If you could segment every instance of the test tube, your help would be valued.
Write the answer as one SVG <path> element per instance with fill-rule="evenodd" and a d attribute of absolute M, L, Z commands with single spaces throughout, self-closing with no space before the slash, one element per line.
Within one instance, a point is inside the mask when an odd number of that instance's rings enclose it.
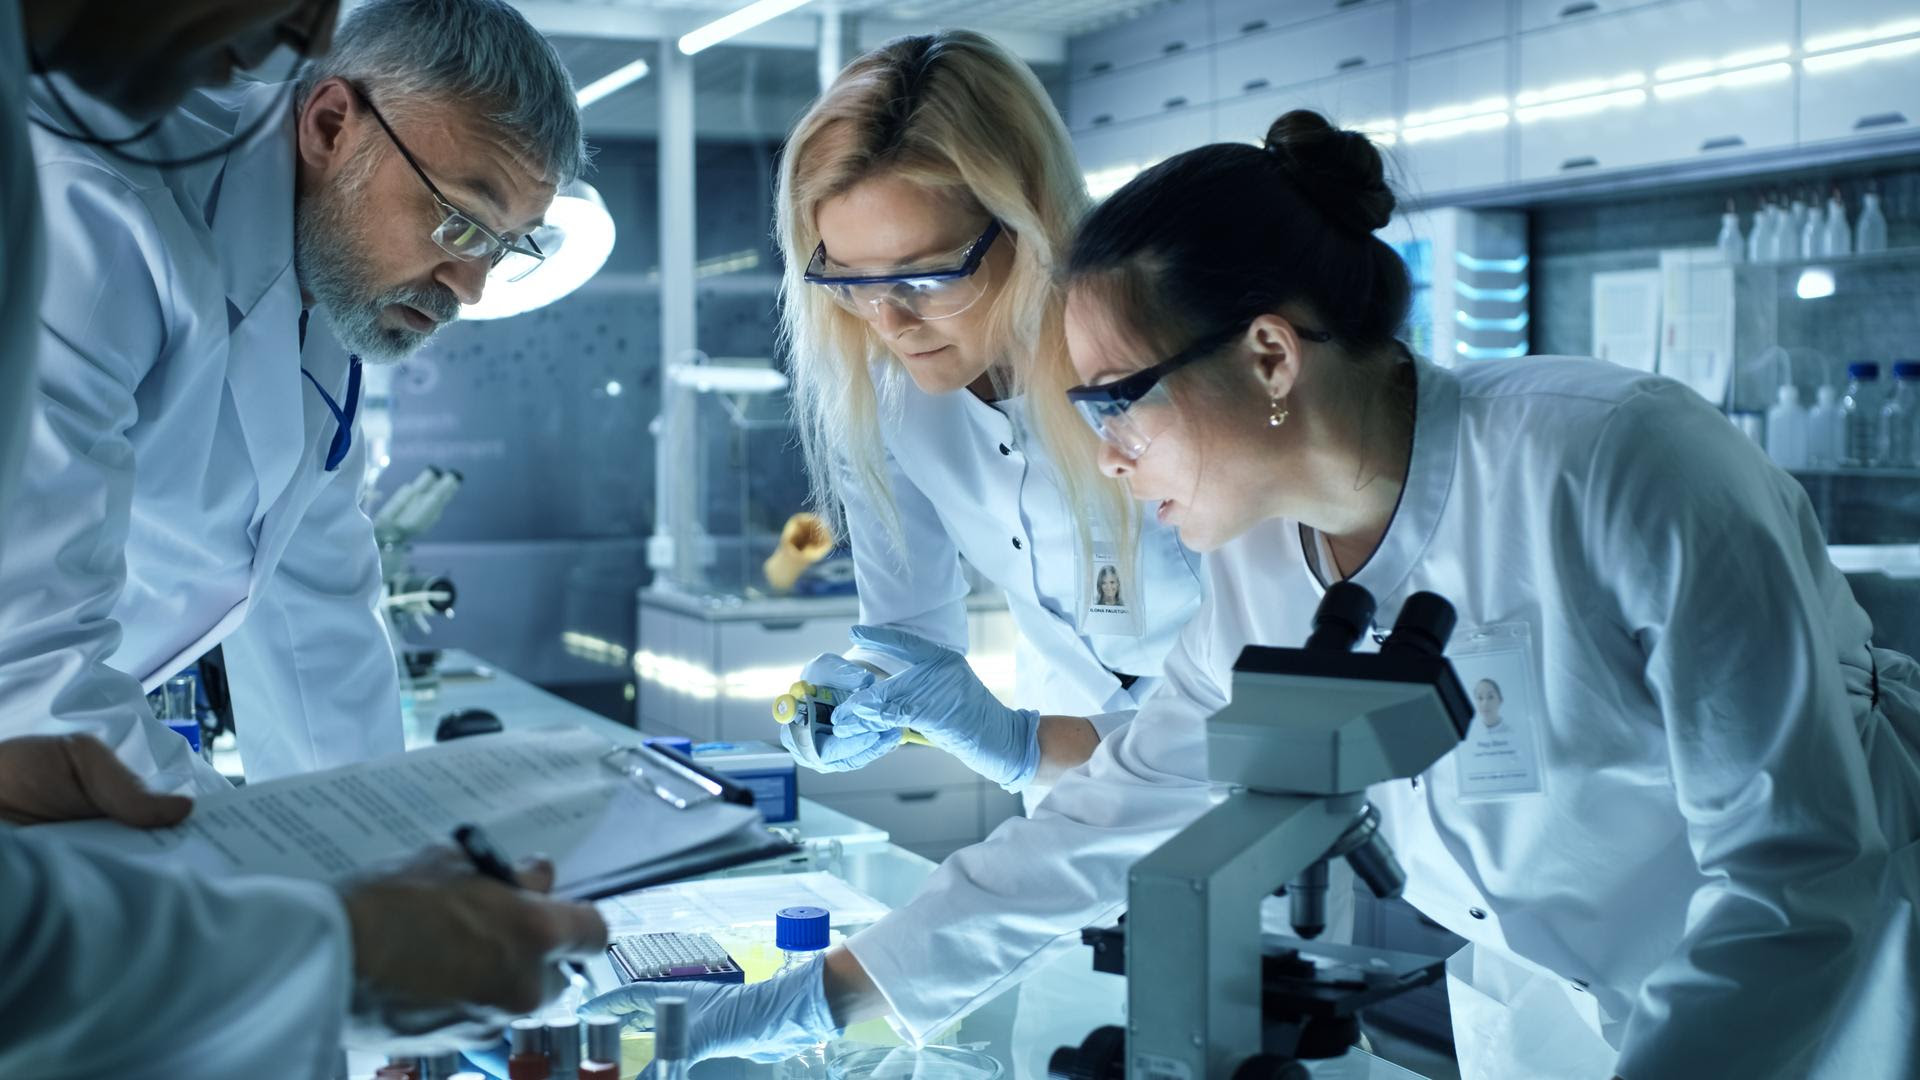
<path fill-rule="evenodd" d="M 168 711 L 167 718 L 174 721 L 184 721 L 188 719 L 197 719 L 196 694 L 196 679 L 190 675 L 179 675 L 167 680 L 164 686 Z"/>
<path fill-rule="evenodd" d="M 547 1030 L 543 1021 L 535 1018 L 521 1018 L 512 1021 L 509 1031 L 510 1056 L 508 1060 L 509 1080 L 550 1080 L 552 1073 L 547 1051 Z"/>

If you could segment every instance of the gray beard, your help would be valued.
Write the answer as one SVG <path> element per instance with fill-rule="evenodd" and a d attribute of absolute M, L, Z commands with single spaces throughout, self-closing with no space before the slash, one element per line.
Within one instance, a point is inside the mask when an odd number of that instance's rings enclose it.
<path fill-rule="evenodd" d="M 434 332 L 382 326 L 382 311 L 394 303 L 409 305 L 435 318 L 442 325 L 459 318 L 459 301 L 443 286 L 381 288 L 364 273 L 369 262 L 358 255 L 364 248 L 353 223 L 344 211 L 346 203 L 363 185 L 342 180 L 337 188 L 302 198 L 296 209 L 294 263 L 299 283 L 316 301 L 336 340 L 347 352 L 371 363 L 390 363 L 404 360 L 424 345 Z"/>

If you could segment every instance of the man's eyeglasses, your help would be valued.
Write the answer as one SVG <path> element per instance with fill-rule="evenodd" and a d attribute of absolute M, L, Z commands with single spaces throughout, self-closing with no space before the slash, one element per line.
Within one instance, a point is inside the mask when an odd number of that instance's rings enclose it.
<path fill-rule="evenodd" d="M 892 304 L 916 319 L 930 321 L 954 317 L 969 309 L 986 291 L 990 278 L 983 270 L 984 257 L 1003 229 L 998 220 L 990 222 L 983 233 L 966 247 L 927 260 L 927 268 L 860 269 L 835 267 L 830 270 L 824 242 L 817 247 L 803 275 L 806 282 L 826 288 L 843 308 L 867 320 L 877 319 L 883 305 Z"/>
<path fill-rule="evenodd" d="M 1074 387 L 1066 392 L 1069 399 L 1096 434 L 1130 460 L 1138 460 L 1150 446 L 1153 436 L 1144 432 L 1133 409 L 1144 403 L 1151 408 L 1172 404 L 1163 380 L 1177 370 L 1215 354 L 1245 332 L 1251 320 L 1204 337 L 1167 359 L 1112 382 Z M 1331 340 L 1331 334 L 1294 325 L 1295 332 L 1302 339 L 1320 344 Z"/>
<path fill-rule="evenodd" d="M 353 92 L 378 123 L 404 159 L 414 171 L 445 215 L 432 234 L 433 241 L 451 256 L 464 262 L 491 259 L 490 275 L 506 281 L 520 281 L 541 267 L 546 255 L 530 236 L 517 239 L 492 231 L 455 205 L 443 195 L 360 86 L 352 86 Z"/>

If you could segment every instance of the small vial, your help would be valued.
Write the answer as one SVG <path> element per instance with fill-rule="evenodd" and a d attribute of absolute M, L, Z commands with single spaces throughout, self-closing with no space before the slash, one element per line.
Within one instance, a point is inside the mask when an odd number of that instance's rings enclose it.
<path fill-rule="evenodd" d="M 621 1059 L 621 1021 L 610 1017 L 596 1017 L 586 1020 L 586 1057 L 578 1068 L 578 1080 L 619 1080 Z"/>
<path fill-rule="evenodd" d="M 522 1018 L 512 1021 L 509 1030 L 510 1055 L 508 1059 L 509 1080 L 551 1080 L 551 1065 L 547 1051 L 547 1029 L 543 1021 L 533 1018 Z"/>
<path fill-rule="evenodd" d="M 690 1045 L 686 1001 L 680 998 L 660 998 L 655 1003 L 655 1058 L 652 1070 L 652 1080 L 687 1080 L 690 1067 Z"/>
<path fill-rule="evenodd" d="M 826 909 L 809 906 L 795 906 L 776 911 L 776 945 L 783 953 L 782 963 L 774 977 L 779 978 L 810 966 L 830 944 L 830 914 Z M 824 1047 L 821 1043 L 782 1063 L 778 1073 L 781 1080 L 820 1080 L 827 1075 Z"/>
<path fill-rule="evenodd" d="M 553 1080 L 565 1080 L 576 1075 L 580 1066 L 582 1054 L 581 1041 L 582 1035 L 580 1021 L 576 1018 L 568 1017 L 549 1021 L 547 1026 L 548 1054 Z"/>

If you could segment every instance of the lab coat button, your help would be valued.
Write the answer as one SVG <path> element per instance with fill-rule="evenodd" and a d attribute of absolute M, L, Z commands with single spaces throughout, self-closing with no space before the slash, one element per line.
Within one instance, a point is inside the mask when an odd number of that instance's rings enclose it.
<path fill-rule="evenodd" d="M 1486 913 L 1483 909 L 1476 907 L 1470 907 L 1469 912 L 1470 916 L 1477 920 L 1484 920 L 1486 917 Z"/>
<path fill-rule="evenodd" d="M 1012 546 L 1017 550 L 1022 550 L 1024 546 L 1022 540 L 1018 537 L 1012 537 Z"/>
<path fill-rule="evenodd" d="M 1006 443 L 1001 443 L 998 447 L 999 452 L 1004 456 L 1010 456 L 1012 452 L 1011 448 Z"/>

